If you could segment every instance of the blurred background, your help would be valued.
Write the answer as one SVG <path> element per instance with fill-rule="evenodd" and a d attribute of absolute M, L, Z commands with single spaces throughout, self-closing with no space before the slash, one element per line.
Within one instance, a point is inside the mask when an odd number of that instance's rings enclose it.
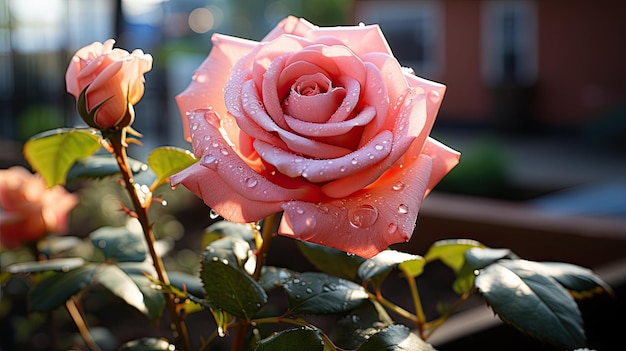
<path fill-rule="evenodd" d="M 138 160 L 154 147 L 168 144 L 187 148 L 174 97 L 188 85 L 193 72 L 211 50 L 211 34 L 219 33 L 259 40 L 286 15 L 301 16 L 320 26 L 379 23 L 401 65 L 412 67 L 418 76 L 444 83 L 448 87 L 432 136 L 463 153 L 460 165 L 448 175 L 422 207 L 414 240 L 402 248 L 420 254 L 436 239 L 465 237 L 477 239 L 492 247 L 507 247 L 528 259 L 565 261 L 599 269 L 608 281 L 623 290 L 626 279 L 626 99 L 626 2 L 619 0 L 496 0 L 315 0 L 0 0 L 0 169 L 25 162 L 21 154 L 22 142 L 36 133 L 53 128 L 83 124 L 75 112 L 75 99 L 65 92 L 64 74 L 71 55 L 79 48 L 96 41 L 116 38 L 117 46 L 130 51 L 138 47 L 154 56 L 154 69 L 146 75 L 146 94 L 137 106 L 134 128 L 145 135 L 143 148 L 130 150 Z M 187 222 L 197 220 L 195 230 L 201 231 L 209 222 L 208 210 L 198 202 L 189 202 L 196 207 L 181 210 Z M 605 323 L 592 334 L 600 341 L 620 326 Z M 623 298 L 612 315 L 624 311 Z M 604 314 L 597 321 L 610 320 Z"/>

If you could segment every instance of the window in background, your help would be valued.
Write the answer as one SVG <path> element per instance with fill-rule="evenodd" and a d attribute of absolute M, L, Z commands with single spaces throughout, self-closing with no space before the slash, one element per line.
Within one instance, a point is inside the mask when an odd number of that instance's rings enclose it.
<path fill-rule="evenodd" d="M 481 12 L 482 40 L 482 72 L 485 82 L 491 85 L 507 82 L 512 82 L 524 85 L 529 85 L 535 82 L 537 73 L 537 25 L 536 4 L 532 1 L 508 0 L 500 0 L 496 1 L 487 1 L 482 4 Z"/>
<path fill-rule="evenodd" d="M 411 67 L 420 76 L 431 79 L 435 79 L 442 74 L 444 54 L 443 39 L 443 5 L 435 1 L 408 2 L 404 1 L 366 1 L 358 4 L 356 11 L 356 20 L 368 24 L 378 23 L 381 27 L 395 56 L 403 66 Z"/>

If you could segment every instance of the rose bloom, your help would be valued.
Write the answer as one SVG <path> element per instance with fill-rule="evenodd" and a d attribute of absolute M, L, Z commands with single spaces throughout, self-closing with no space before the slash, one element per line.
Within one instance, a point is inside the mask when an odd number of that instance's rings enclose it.
<path fill-rule="evenodd" d="M 94 108 L 98 108 L 93 117 L 93 126 L 90 122 L 91 117 L 87 122 L 92 126 L 103 130 L 119 126 L 123 127 L 131 124 L 134 116 L 133 107 L 141 98 L 144 93 L 144 74 L 152 69 L 152 57 L 139 49 L 134 50 L 130 55 L 127 51 L 117 48 L 112 48 L 115 42 L 112 38 L 103 43 L 95 42 L 78 50 L 72 58 L 66 73 L 66 89 L 78 100 L 81 94 L 85 89 L 86 112 L 92 113 Z"/>
<path fill-rule="evenodd" d="M 67 217 L 69 212 L 78 202 L 78 196 L 68 193 L 62 186 L 47 187 L 44 180 L 40 176 L 31 173 L 23 167 L 16 166 L 8 169 L 0 170 L 0 246 L 10 249 L 38 239 L 47 234 L 64 234 L 67 229 Z"/>
<path fill-rule="evenodd" d="M 182 184 L 203 199 L 206 204 L 226 219 L 237 222 L 251 222 L 284 210 L 279 230 L 280 234 L 338 249 L 365 257 L 371 257 L 394 243 L 408 241 L 412 235 L 421 201 L 444 175 L 458 163 L 459 153 L 429 138 L 446 86 L 417 77 L 399 65 L 377 25 L 365 26 L 320 28 L 302 19 L 287 17 L 260 42 L 214 34 L 212 51 L 195 73 L 190 85 L 177 99 L 187 132 L 199 162 L 170 178 L 173 185 Z"/>

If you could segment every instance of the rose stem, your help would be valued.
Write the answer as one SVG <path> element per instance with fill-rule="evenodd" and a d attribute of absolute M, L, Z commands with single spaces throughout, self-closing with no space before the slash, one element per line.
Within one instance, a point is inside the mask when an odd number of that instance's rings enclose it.
<path fill-rule="evenodd" d="M 78 307 L 76 302 L 72 296 L 66 302 L 66 308 L 71 317 L 75 324 L 82 338 L 89 349 L 93 351 L 101 351 L 101 350 L 92 337 Z"/>
<path fill-rule="evenodd" d="M 276 231 L 276 227 L 280 218 L 279 212 L 268 216 L 263 220 L 261 232 L 262 237 L 260 249 L 258 247 L 255 269 L 253 275 L 253 279 L 258 280 L 261 274 L 265 259 L 268 252 L 271 239 Z M 247 323 L 238 323 L 233 338 L 233 342 L 231 346 L 231 351 L 236 351 L 243 350 L 245 339 L 250 325 Z"/>
<path fill-rule="evenodd" d="M 136 215 L 142 227 L 144 236 L 159 280 L 163 285 L 169 285 L 170 283 L 162 261 L 155 248 L 155 238 L 148 217 L 149 200 L 144 202 L 139 198 L 127 157 L 125 136 L 126 132 L 125 128 L 117 130 L 109 131 L 105 134 L 106 138 L 110 141 L 116 161 L 123 177 L 125 187 L 133 204 Z M 186 326 L 184 321 L 177 312 L 174 296 L 168 293 L 164 292 L 166 304 L 177 332 L 177 338 L 182 341 L 184 347 L 182 351 L 191 350 Z"/>

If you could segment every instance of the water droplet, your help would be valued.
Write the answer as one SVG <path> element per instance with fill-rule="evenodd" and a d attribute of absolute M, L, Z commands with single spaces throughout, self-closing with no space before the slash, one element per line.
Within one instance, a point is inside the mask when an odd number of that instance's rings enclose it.
<path fill-rule="evenodd" d="M 213 143 L 212 141 L 212 146 L 215 147 L 215 148 L 219 146 L 219 143 L 215 141 Z"/>
<path fill-rule="evenodd" d="M 306 291 L 309 295 L 310 294 L 314 291 L 310 288 L 306 288 L 305 292 Z"/>
<path fill-rule="evenodd" d="M 218 160 L 217 159 L 214 155 L 210 154 L 208 154 L 203 156 L 202 161 L 205 164 L 209 164 L 214 163 Z"/>
<path fill-rule="evenodd" d="M 407 214 L 409 211 L 409 209 L 407 205 L 405 204 L 400 204 L 398 207 L 398 213 L 403 214 Z"/>
<path fill-rule="evenodd" d="M 383 150 L 384 147 L 382 146 L 384 145 L 376 144 L 375 147 L 376 150 L 379 151 Z"/>
<path fill-rule="evenodd" d="M 353 165 L 356 165 L 358 162 L 359 161 L 355 158 L 354 157 L 351 161 L 352 166 Z"/>
<path fill-rule="evenodd" d="M 220 259 L 216 256 L 214 256 L 213 258 L 212 256 L 212 261 L 215 262 L 216 262 Z"/>
<path fill-rule="evenodd" d="M 440 95 L 438 91 L 432 90 L 428 93 L 428 97 L 429 99 L 432 103 L 436 103 L 439 102 L 440 98 Z"/>
<path fill-rule="evenodd" d="M 206 135 L 202 138 L 206 141 L 210 140 L 211 136 L 210 138 L 210 135 Z"/>
<path fill-rule="evenodd" d="M 387 228 L 387 232 L 390 234 L 391 234 L 395 233 L 398 229 L 398 225 L 395 223 L 390 223 Z"/>
<path fill-rule="evenodd" d="M 197 122 L 196 124 L 195 122 L 193 125 L 192 123 L 191 129 L 195 131 L 196 129 L 197 131 L 198 126 Z"/>
<path fill-rule="evenodd" d="M 169 203 L 165 200 L 162 200 L 161 203 L 162 206 L 167 206 L 168 204 Z"/>
<path fill-rule="evenodd" d="M 329 208 L 323 204 L 322 203 L 318 203 L 316 207 L 317 207 L 318 211 L 323 214 L 328 214 L 329 212 Z"/>
<path fill-rule="evenodd" d="M 226 148 L 222 148 L 221 150 L 220 148 L 220 153 L 225 156 L 227 156 L 229 153 L 227 149 Z"/>
<path fill-rule="evenodd" d="M 303 158 L 299 156 L 295 157 L 294 158 L 294 162 L 297 163 L 301 163 L 303 160 Z"/>
<path fill-rule="evenodd" d="M 220 338 L 221 337 L 225 337 L 226 335 L 226 334 L 223 328 L 222 327 L 218 327 L 217 332 Z"/>
<path fill-rule="evenodd" d="M 219 217 L 220 215 L 213 209 L 211 209 L 209 215 L 210 219 L 215 219 Z"/>
<path fill-rule="evenodd" d="M 246 178 L 245 181 L 245 183 L 248 188 L 252 188 L 256 186 L 258 184 L 258 180 L 254 178 Z"/>
<path fill-rule="evenodd" d="M 369 204 L 364 204 L 351 208 L 348 212 L 348 217 L 351 225 L 357 228 L 367 228 L 372 226 L 376 221 L 378 217 L 378 210 L 373 206 Z"/>
<path fill-rule="evenodd" d="M 346 168 L 345 166 L 340 166 L 340 172 L 345 172 Z"/>
<path fill-rule="evenodd" d="M 294 278 L 292 282 L 295 284 L 299 284 L 301 281 L 301 280 L 296 278 L 295 280 Z"/>
<path fill-rule="evenodd" d="M 304 214 L 304 210 L 302 209 L 303 208 L 297 207 L 295 211 L 296 211 L 297 214 Z"/>
<path fill-rule="evenodd" d="M 401 181 L 397 181 L 392 187 L 393 190 L 398 191 L 403 190 L 405 188 L 405 184 Z"/>

